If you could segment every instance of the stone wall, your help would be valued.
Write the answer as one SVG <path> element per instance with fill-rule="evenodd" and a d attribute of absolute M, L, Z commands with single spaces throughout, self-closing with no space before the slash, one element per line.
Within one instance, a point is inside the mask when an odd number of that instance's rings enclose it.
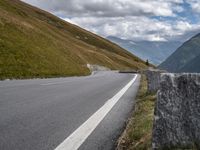
<path fill-rule="evenodd" d="M 165 149 L 182 148 L 180 149 L 195 147 L 200 150 L 200 74 L 162 74 L 161 77 L 160 89 L 157 94 L 157 100 L 155 108 L 155 114 L 153 132 L 153 139 L 152 143 L 153 149 Z"/>
<path fill-rule="evenodd" d="M 148 92 L 157 92 L 157 91 L 160 87 L 160 74 L 164 72 L 165 71 L 153 69 L 149 69 L 149 70 L 144 71 L 145 76 L 146 74 L 148 85 Z"/>

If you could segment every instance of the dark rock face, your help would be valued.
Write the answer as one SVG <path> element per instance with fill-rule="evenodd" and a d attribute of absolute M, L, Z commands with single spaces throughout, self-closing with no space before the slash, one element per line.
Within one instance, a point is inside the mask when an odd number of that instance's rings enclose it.
<path fill-rule="evenodd" d="M 160 89 L 157 95 L 157 100 L 155 108 L 155 113 L 153 133 L 153 139 L 152 143 L 153 149 L 162 149 L 185 148 L 190 148 L 195 146 L 198 149 L 200 149 L 200 74 L 161 74 L 161 80 Z"/>
<path fill-rule="evenodd" d="M 148 70 L 147 70 L 144 72 L 147 77 L 148 87 L 148 92 L 157 92 L 157 91 L 160 87 L 160 74 L 164 72 L 164 71 L 152 69 Z"/>

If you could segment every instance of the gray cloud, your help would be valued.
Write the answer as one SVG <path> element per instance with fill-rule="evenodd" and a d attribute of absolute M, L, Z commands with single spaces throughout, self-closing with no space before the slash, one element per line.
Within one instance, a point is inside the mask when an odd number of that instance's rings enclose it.
<path fill-rule="evenodd" d="M 80 0 L 23 0 L 26 2 L 39 7 L 48 11 L 70 22 L 78 25 L 86 29 L 99 34 L 105 37 L 111 35 L 133 40 L 165 41 L 176 40 L 183 41 L 187 39 L 192 35 L 188 33 L 197 33 L 200 29 L 200 24 L 196 24 L 192 23 L 185 18 L 177 16 L 177 12 L 178 13 L 185 11 L 182 5 L 185 2 L 182 0 L 86 0 L 88 1 Z M 198 7 L 194 3 L 195 0 L 187 0 L 193 9 Z M 173 19 L 158 19 L 161 18 L 165 18 L 171 18 Z"/>
<path fill-rule="evenodd" d="M 183 1 L 181 0 L 172 1 L 170 0 L 142 0 L 144 1 L 138 0 L 89 0 L 85 1 L 81 0 L 58 0 L 60 1 L 54 0 L 23 0 L 30 3 L 34 5 L 42 7 L 44 9 L 49 10 L 53 12 L 58 14 L 62 12 L 63 14 L 61 15 L 70 16 L 68 17 L 77 16 L 98 16 L 109 17 L 130 16 L 141 16 L 145 15 L 150 16 L 173 16 L 174 14 L 172 9 L 171 11 L 171 5 L 174 4 L 180 3 Z"/>
<path fill-rule="evenodd" d="M 186 21 L 181 20 L 175 21 L 161 21 L 154 19 L 153 19 L 146 17 L 141 17 L 136 16 L 138 17 L 126 17 L 110 18 L 104 17 L 106 18 L 84 17 L 75 17 L 71 19 L 67 19 L 65 20 L 75 24 L 80 25 L 86 29 L 89 29 L 95 33 L 101 34 L 105 37 L 110 35 L 120 37 L 127 39 L 131 39 L 137 41 L 143 40 L 154 41 L 168 41 L 173 40 L 184 41 L 186 40 L 193 35 L 199 32 L 200 30 L 200 25 L 196 24 L 198 25 L 191 24 Z"/>

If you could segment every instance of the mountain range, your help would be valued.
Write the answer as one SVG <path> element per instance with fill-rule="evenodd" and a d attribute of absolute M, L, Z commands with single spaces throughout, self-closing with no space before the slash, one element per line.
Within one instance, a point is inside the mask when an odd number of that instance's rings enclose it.
<path fill-rule="evenodd" d="M 159 66 L 162 69 L 164 69 L 170 72 L 200 72 L 200 34 L 198 34 L 196 35 L 184 43 L 170 56 Z"/>
<path fill-rule="evenodd" d="M 178 41 L 169 41 L 164 42 L 160 41 L 137 41 L 122 39 L 112 36 L 110 36 L 106 38 L 118 44 L 125 49 L 129 50 L 131 52 L 139 57 L 144 60 L 144 61 L 149 60 L 149 62 L 155 65 L 159 65 L 161 63 L 177 49 L 182 43 Z"/>
<path fill-rule="evenodd" d="M 79 75 L 88 75 L 90 72 L 86 64 L 93 64 L 103 66 L 112 69 L 120 69 L 124 70 L 129 69 L 139 69 L 147 67 L 143 61 L 129 52 L 117 45 L 101 37 L 83 29 L 75 25 L 69 23 L 47 12 L 27 4 L 19 0 L 0 0 L 0 79 L 11 78 L 21 78 L 44 77 L 66 76 Z"/>

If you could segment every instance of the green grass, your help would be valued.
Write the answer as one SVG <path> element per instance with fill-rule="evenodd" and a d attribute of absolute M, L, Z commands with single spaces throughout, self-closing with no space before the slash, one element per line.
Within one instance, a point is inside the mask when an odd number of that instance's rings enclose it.
<path fill-rule="evenodd" d="M 101 65 L 113 69 L 118 69 L 122 70 L 131 69 L 137 69 L 146 68 L 145 62 L 115 44 L 79 27 L 66 22 L 46 12 L 17 0 L 1 0 L 0 3 L 0 79 L 11 78 L 21 78 L 44 77 L 69 76 L 78 75 L 87 75 L 90 73 L 88 68 L 86 67 L 87 63 Z"/>
<path fill-rule="evenodd" d="M 155 94 L 151 93 L 147 93 L 147 82 L 145 76 L 143 75 L 141 79 L 141 82 L 137 97 L 136 98 L 136 104 L 135 109 L 131 118 L 130 119 L 126 128 L 119 140 L 118 146 L 117 150 L 150 150 L 151 148 L 152 130 L 153 124 L 153 120 L 154 106 L 156 97 Z"/>

